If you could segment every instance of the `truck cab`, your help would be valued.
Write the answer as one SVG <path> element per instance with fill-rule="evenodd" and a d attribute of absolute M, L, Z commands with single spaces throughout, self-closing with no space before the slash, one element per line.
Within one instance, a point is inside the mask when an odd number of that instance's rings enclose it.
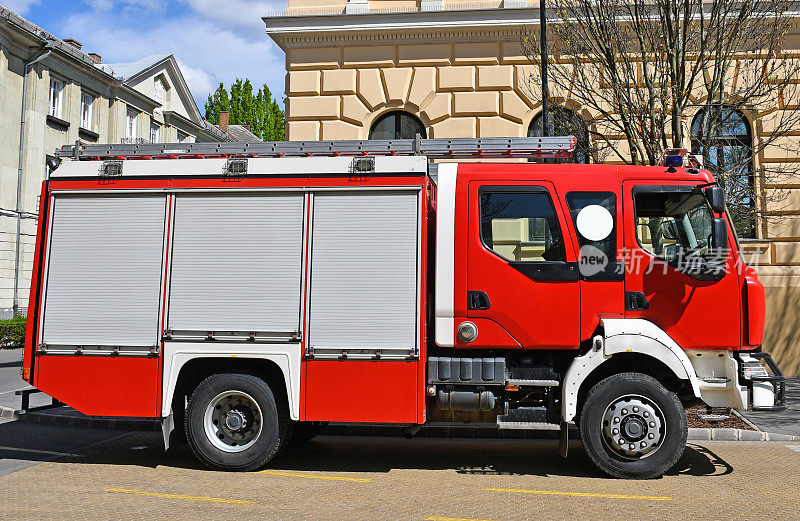
<path fill-rule="evenodd" d="M 577 421 L 585 445 L 598 465 L 615 475 L 632 476 L 631 468 L 655 468 L 663 457 L 662 471 L 674 463 L 675 450 L 660 448 L 685 432 L 686 417 L 677 400 L 700 398 L 710 407 L 779 411 L 784 405 L 782 377 L 769 356 L 759 352 L 765 317 L 764 289 L 740 253 L 734 228 L 725 209 L 724 194 L 709 172 L 681 163 L 679 167 L 549 164 L 463 164 L 455 168 L 440 165 L 438 183 L 436 330 L 436 365 L 470 363 L 470 355 L 490 360 L 502 349 L 507 377 L 503 412 L 496 421 L 501 428 L 557 428 L 565 422 Z M 436 385 L 438 404 L 467 400 L 456 381 L 434 368 L 428 380 Z M 470 405 L 486 403 L 476 391 Z M 615 422 L 632 427 L 629 433 L 613 427 Z M 767 359 L 771 375 L 760 363 Z M 665 390 L 672 399 L 657 395 Z M 481 385 L 480 377 L 468 383 Z"/>

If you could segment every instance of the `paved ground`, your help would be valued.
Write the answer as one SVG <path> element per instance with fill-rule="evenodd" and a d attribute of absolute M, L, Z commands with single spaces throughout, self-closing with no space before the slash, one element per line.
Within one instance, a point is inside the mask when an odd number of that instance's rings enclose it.
<path fill-rule="evenodd" d="M 8 420 L 0 420 L 0 476 L 6 475 L 61 456 L 118 436 L 125 432 L 106 429 L 72 428 L 58 426 L 30 424 L 24 422 Z M 0 490 L 0 518 L 3 518 L 4 499 L 7 495 L 7 485 L 1 485 Z"/>
<path fill-rule="evenodd" d="M 31 386 L 21 379 L 20 370 L 21 372 L 23 351 L 22 349 L 0 349 L 0 407 L 5 407 L 9 409 L 19 409 L 20 405 L 20 397 L 14 394 L 16 390 L 25 389 Z M 50 403 L 49 398 L 41 394 L 31 396 L 31 406 L 44 405 Z"/>
<path fill-rule="evenodd" d="M 800 519 L 797 503 L 800 452 L 782 443 L 739 443 L 709 442 L 690 444 L 676 469 L 662 479 L 646 481 L 609 480 L 598 473 L 577 444 L 566 462 L 557 455 L 557 444 L 551 441 L 468 439 L 413 439 L 323 436 L 273 462 L 265 473 L 227 474 L 200 469 L 188 453 L 164 455 L 158 433 L 130 433 L 99 447 L 76 451 L 73 455 L 0 476 L 0 517 L 8 521 L 22 519 L 92 520 L 97 519 L 250 519 L 273 520 L 298 519 L 412 520 L 631 519 L 635 520 L 688 518 L 709 519 Z M 23 457 L 11 452 L 6 458 Z"/>
<path fill-rule="evenodd" d="M 754 423 L 763 431 L 800 436 L 800 377 L 788 378 L 786 389 L 788 410 L 782 412 L 774 413 L 761 412 L 757 413 L 744 413 L 747 418 Z"/>
<path fill-rule="evenodd" d="M 26 382 L 21 380 L 20 372 L 22 361 L 23 349 L 0 349 L 0 397 L 10 392 L 13 396 L 13 391 L 27 386 Z"/>

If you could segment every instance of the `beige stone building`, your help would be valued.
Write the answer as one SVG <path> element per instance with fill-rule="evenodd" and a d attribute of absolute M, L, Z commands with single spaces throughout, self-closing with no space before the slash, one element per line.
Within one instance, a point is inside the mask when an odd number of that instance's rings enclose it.
<path fill-rule="evenodd" d="M 287 138 L 291 140 L 348 139 L 411 137 L 417 132 L 432 138 L 528 136 L 541 132 L 540 105 L 531 94 L 528 80 L 530 64 L 520 45 L 521 26 L 538 26 L 538 1 L 498 0 L 491 2 L 453 2 L 438 0 L 290 0 L 285 16 L 264 18 L 269 36 L 286 52 Z M 743 238 L 744 247 L 757 263 L 768 294 L 768 328 L 765 343 L 789 374 L 800 374 L 800 330 L 795 325 L 800 315 L 800 177 L 778 186 L 765 186 L 765 190 L 780 189 L 787 193 L 780 208 L 765 208 L 782 219 L 756 223 L 751 237 Z M 591 146 L 581 126 L 593 116 L 569 99 L 568 93 L 554 93 L 556 105 L 586 148 Z M 741 133 L 731 137 L 743 148 L 769 129 L 769 115 L 742 114 Z M 768 157 L 756 156 L 753 172 L 762 164 L 800 161 L 798 157 Z M 588 157 L 579 151 L 573 159 L 582 162 Z"/>
<path fill-rule="evenodd" d="M 32 267 L 40 190 L 48 168 L 47 162 L 57 148 L 77 141 L 105 143 L 135 142 L 230 141 L 230 136 L 203 120 L 174 57 L 170 55 L 154 55 L 133 63 L 104 64 L 98 54 L 83 52 L 80 42 L 57 38 L 0 5 L 0 318 L 27 311 L 30 272 Z"/>

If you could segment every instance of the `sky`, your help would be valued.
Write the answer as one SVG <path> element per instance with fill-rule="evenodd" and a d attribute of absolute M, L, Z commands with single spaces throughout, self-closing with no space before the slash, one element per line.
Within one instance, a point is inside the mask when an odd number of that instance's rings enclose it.
<path fill-rule="evenodd" d="M 250 79 L 256 88 L 266 83 L 275 97 L 282 101 L 284 90 L 285 62 L 284 54 L 266 34 L 262 17 L 286 9 L 286 0 L 0 0 L 1 4 L 60 38 L 73 38 L 83 43 L 83 52 L 98 52 L 105 63 L 136 61 L 150 54 L 170 53 L 175 56 L 202 113 L 206 96 L 222 82 L 228 87 L 237 77 Z"/>

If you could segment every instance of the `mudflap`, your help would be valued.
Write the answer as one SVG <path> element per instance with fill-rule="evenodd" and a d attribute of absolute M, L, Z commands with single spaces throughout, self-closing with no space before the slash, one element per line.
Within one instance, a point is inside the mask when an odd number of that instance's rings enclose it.
<path fill-rule="evenodd" d="M 561 457 L 566 459 L 568 455 L 568 451 L 569 441 L 568 437 L 569 427 L 569 423 L 562 421 L 561 424 L 561 428 L 559 448 L 559 453 Z"/>

